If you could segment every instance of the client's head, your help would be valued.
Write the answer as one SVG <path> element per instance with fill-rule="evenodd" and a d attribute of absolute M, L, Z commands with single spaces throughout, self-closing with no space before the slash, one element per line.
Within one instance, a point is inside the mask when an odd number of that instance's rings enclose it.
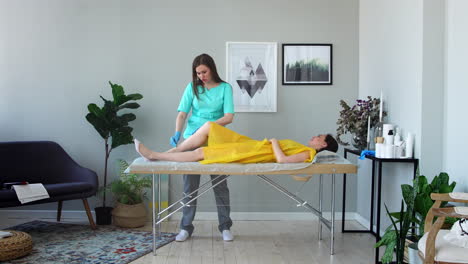
<path fill-rule="evenodd" d="M 338 144 L 334 137 L 330 134 L 325 134 L 313 137 L 309 140 L 309 146 L 313 148 L 318 152 L 325 150 L 331 151 L 333 152 L 337 152 L 338 148 Z"/>

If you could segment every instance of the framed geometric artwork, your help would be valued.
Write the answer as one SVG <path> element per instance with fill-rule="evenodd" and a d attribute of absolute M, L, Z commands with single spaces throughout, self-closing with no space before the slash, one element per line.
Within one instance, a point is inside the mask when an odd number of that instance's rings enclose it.
<path fill-rule="evenodd" d="M 332 85 L 332 44 L 282 44 L 282 51 L 283 60 L 282 65 L 282 85 Z"/>
<path fill-rule="evenodd" d="M 232 85 L 233 91 L 234 107 L 236 112 L 276 112 L 277 94 L 277 43 L 271 42 L 226 42 L 226 81 Z"/>

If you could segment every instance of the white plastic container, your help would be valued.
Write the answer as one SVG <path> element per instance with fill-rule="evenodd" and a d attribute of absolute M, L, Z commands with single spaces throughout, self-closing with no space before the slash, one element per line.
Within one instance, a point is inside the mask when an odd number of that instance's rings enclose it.
<path fill-rule="evenodd" d="M 413 158 L 413 152 L 415 136 L 413 133 L 408 133 L 406 140 L 406 144 L 405 155 L 406 158 Z"/>
<path fill-rule="evenodd" d="M 394 136 L 394 145 L 399 146 L 400 146 L 402 142 L 401 135 L 401 130 L 398 126 L 396 129 L 396 132 Z"/>
<path fill-rule="evenodd" d="M 383 126 L 383 130 L 384 144 L 388 145 L 392 145 L 393 143 L 393 131 L 389 136 L 389 132 L 394 130 L 394 126 L 391 124 L 384 124 Z"/>
<path fill-rule="evenodd" d="M 379 158 L 384 158 L 383 154 L 384 150 L 384 144 L 382 143 L 377 143 L 375 144 L 376 148 L 376 157 Z"/>
<path fill-rule="evenodd" d="M 395 155 L 395 150 L 394 145 L 385 144 L 384 147 L 384 158 L 393 158 L 395 157 L 394 153 Z"/>

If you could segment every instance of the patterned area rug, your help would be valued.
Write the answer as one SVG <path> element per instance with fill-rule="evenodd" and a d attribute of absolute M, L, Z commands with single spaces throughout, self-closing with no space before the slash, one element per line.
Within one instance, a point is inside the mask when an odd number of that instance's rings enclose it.
<path fill-rule="evenodd" d="M 32 236 L 33 242 L 33 249 L 32 253 L 24 257 L 5 263 L 67 263 L 71 264 L 80 263 L 128 263 L 152 251 L 152 233 L 148 231 L 139 231 L 131 229 L 125 229 L 112 226 L 98 226 L 98 230 L 92 230 L 89 225 L 66 224 L 40 221 L 34 221 L 15 226 L 7 229 L 11 229 L 26 232 Z M 163 246 L 173 241 L 176 235 L 173 233 L 161 233 L 161 237 L 157 241 L 157 247 Z"/>

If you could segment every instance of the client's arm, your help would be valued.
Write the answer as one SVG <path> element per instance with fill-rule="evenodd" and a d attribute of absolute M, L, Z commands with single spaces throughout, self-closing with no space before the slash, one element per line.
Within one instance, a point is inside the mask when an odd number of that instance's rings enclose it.
<path fill-rule="evenodd" d="M 296 154 L 288 156 L 284 154 L 279 145 L 279 143 L 277 139 L 273 138 L 274 139 L 270 139 L 275 157 L 278 163 L 300 163 L 305 161 L 309 158 L 310 154 L 308 151 L 306 151 Z"/>

